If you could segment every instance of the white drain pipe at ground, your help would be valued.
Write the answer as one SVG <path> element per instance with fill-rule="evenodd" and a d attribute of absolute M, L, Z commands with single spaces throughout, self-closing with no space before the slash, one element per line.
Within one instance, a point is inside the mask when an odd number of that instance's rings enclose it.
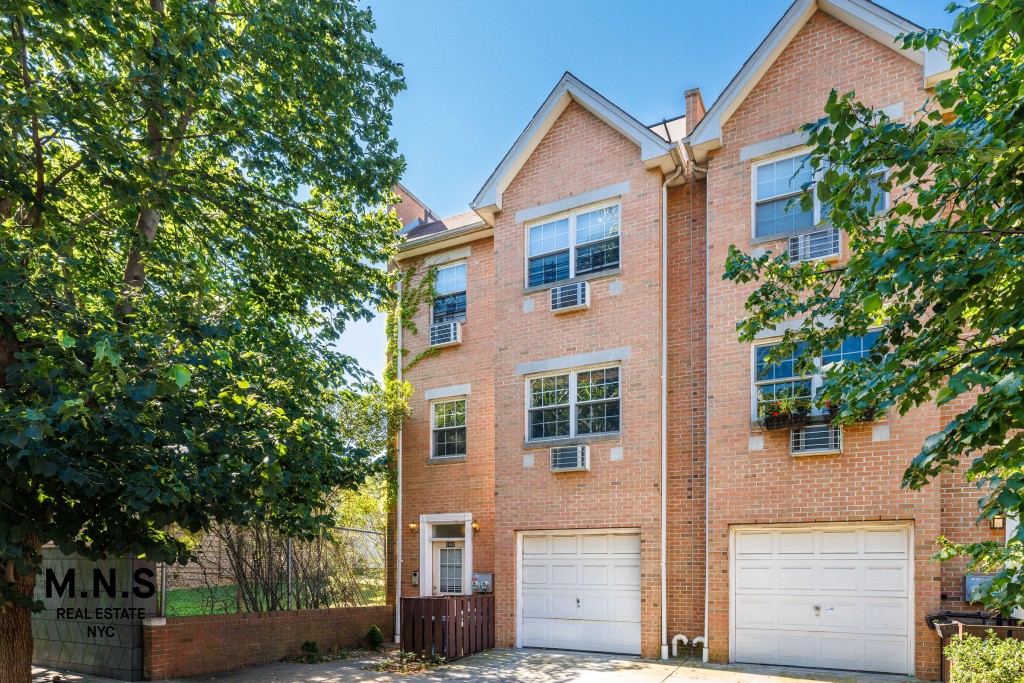
<path fill-rule="evenodd" d="M 683 634 L 677 634 L 672 638 L 671 643 L 671 649 L 672 657 L 678 657 L 678 646 L 680 643 L 685 646 L 689 644 L 689 639 Z"/>

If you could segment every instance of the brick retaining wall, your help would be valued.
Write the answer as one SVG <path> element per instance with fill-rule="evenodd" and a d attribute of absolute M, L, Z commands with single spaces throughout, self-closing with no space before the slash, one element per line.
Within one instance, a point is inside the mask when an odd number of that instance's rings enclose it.
<path fill-rule="evenodd" d="M 316 640 L 321 648 L 356 647 L 360 645 L 370 627 L 375 624 L 381 629 L 386 642 L 393 642 L 394 606 L 378 606 L 181 617 L 148 620 L 143 628 L 144 670 L 146 680 L 161 680 L 233 669 L 279 660 L 286 656 L 299 654 L 303 641 Z"/>

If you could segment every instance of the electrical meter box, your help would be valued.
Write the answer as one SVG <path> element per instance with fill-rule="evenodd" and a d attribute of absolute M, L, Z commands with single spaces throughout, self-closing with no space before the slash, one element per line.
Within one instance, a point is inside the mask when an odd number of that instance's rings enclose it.
<path fill-rule="evenodd" d="M 472 576 L 471 586 L 473 593 L 486 593 L 493 592 L 493 575 L 489 573 L 474 573 Z"/>
<path fill-rule="evenodd" d="M 967 602 L 979 602 L 975 594 L 983 583 L 993 578 L 995 574 L 979 573 L 968 573 L 965 577 L 965 583 L 964 600 Z"/>

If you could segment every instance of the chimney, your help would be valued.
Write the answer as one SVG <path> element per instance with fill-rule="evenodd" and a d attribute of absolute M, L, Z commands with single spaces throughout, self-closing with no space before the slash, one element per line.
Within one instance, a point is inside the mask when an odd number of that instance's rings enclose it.
<path fill-rule="evenodd" d="M 684 96 L 685 100 L 685 134 L 689 136 L 704 117 L 706 111 L 700 88 L 686 89 Z"/>

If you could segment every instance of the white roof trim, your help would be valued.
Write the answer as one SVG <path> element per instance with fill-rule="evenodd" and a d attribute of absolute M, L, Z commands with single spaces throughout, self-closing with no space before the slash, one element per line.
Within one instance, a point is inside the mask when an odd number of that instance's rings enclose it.
<path fill-rule="evenodd" d="M 868 0 L 796 0 L 735 76 L 694 130 L 689 140 L 698 162 L 705 161 L 708 151 L 722 146 L 722 128 L 812 15 L 820 10 L 903 55 L 922 66 L 924 87 L 931 87 L 952 73 L 948 58 L 948 50 L 945 46 L 929 51 L 905 50 L 895 41 L 898 34 L 922 30 L 917 25 Z"/>
<path fill-rule="evenodd" d="M 494 214 L 501 210 L 503 193 L 555 122 L 571 101 L 577 102 L 604 122 L 640 147 L 641 157 L 647 168 L 661 167 L 666 173 L 676 167 L 671 151 L 678 146 L 666 141 L 570 73 L 566 72 L 478 193 L 470 207 L 488 223 L 493 223 Z"/>

